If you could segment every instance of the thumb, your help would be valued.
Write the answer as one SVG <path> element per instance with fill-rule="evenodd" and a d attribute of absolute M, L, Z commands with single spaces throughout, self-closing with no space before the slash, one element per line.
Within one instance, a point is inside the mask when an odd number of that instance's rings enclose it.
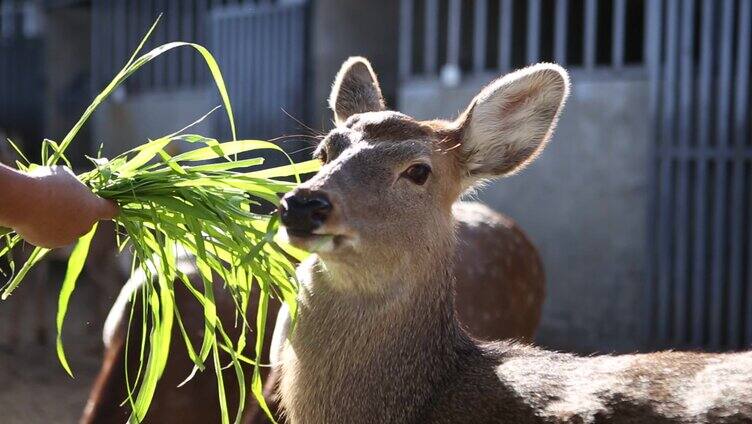
<path fill-rule="evenodd" d="M 116 218 L 120 211 L 118 206 L 116 202 L 102 198 L 98 198 L 98 211 L 97 215 L 99 220 L 110 220 Z"/>

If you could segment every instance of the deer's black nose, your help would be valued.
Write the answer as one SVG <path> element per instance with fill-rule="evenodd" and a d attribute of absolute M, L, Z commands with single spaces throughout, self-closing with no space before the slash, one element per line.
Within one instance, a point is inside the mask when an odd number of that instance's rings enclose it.
<path fill-rule="evenodd" d="M 332 209 L 332 205 L 328 197 L 323 193 L 318 191 L 300 190 L 297 190 L 284 196 L 280 204 L 279 209 L 281 220 L 289 232 L 296 233 L 310 233 L 321 226 L 327 219 Z"/>

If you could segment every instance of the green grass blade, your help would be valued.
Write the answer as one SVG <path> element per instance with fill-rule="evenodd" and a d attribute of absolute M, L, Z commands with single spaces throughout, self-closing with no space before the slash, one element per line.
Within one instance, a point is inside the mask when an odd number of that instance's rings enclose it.
<path fill-rule="evenodd" d="M 56 349 L 58 358 L 65 371 L 73 378 L 73 374 L 66 358 L 62 342 L 62 329 L 71 296 L 76 286 L 76 283 L 84 266 L 90 247 L 91 242 L 98 226 L 95 224 L 91 230 L 85 235 L 79 239 L 72 252 L 68 261 L 66 272 L 58 299 L 58 309 L 56 317 L 57 336 L 56 339 Z"/>
<path fill-rule="evenodd" d="M 23 151 L 9 138 L 6 138 L 6 141 L 10 144 L 13 149 L 18 155 L 25 163 L 27 165 L 28 165 L 32 162 L 24 155 Z"/>
<path fill-rule="evenodd" d="M 181 162 L 200 161 L 221 158 L 236 154 L 262 149 L 282 150 L 276 144 L 260 140 L 238 140 L 236 141 L 221 143 L 213 146 L 209 146 L 189 151 L 173 157 L 172 161 Z"/>
<path fill-rule="evenodd" d="M 6 300 L 18 286 L 29 271 L 49 253 L 50 249 L 35 247 L 27 260 L 19 271 L 14 276 L 12 280 L 8 283 L 3 292 L 1 298 L 2 300 Z"/>
<path fill-rule="evenodd" d="M 321 167 L 321 162 L 317 159 L 303 162 L 266 169 L 247 173 L 248 176 L 259 178 L 273 178 L 299 175 L 317 172 Z"/>
<path fill-rule="evenodd" d="M 263 287 L 259 294 L 259 304 L 257 312 L 256 331 L 257 329 L 255 350 L 256 356 L 256 363 L 253 370 L 251 389 L 261 409 L 265 412 L 267 416 L 273 419 L 273 416 L 263 396 L 263 384 L 261 380 L 259 364 L 263 348 L 263 344 L 266 325 L 269 296 Z"/>
<path fill-rule="evenodd" d="M 218 399 L 220 408 L 222 424 L 229 424 L 229 416 L 227 404 L 226 393 L 220 360 L 216 342 L 212 347 L 213 363 L 217 382 L 218 392 Z"/>
<path fill-rule="evenodd" d="M 135 171 L 153 159 L 165 146 L 171 142 L 171 139 L 167 138 L 160 138 L 160 139 L 150 142 L 140 148 L 137 154 L 131 159 L 118 169 L 119 175 L 124 178 L 128 177 L 134 174 Z"/>

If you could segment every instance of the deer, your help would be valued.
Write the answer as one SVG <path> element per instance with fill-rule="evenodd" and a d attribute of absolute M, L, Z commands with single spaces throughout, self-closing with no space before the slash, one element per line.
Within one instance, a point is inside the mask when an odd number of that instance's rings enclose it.
<path fill-rule="evenodd" d="M 376 75 L 366 58 L 349 58 L 340 69 L 328 100 L 337 126 L 321 141 L 315 153 L 324 164 L 317 174 L 283 197 L 278 211 L 290 244 L 313 252 L 297 269 L 301 285 L 294 327 L 282 310 L 277 323 L 273 352 L 281 376 L 278 392 L 281 407 L 289 423 L 596 423 L 700 423 L 752 423 L 752 352 L 732 353 L 666 352 L 620 355 L 583 356 L 554 352 L 516 341 L 482 341 L 471 336 L 456 317 L 453 254 L 457 241 L 452 205 L 464 193 L 486 180 L 513 175 L 532 162 L 549 142 L 570 91 L 569 73 L 557 64 L 537 64 L 500 77 L 484 87 L 456 119 L 423 121 L 386 109 Z"/>
<path fill-rule="evenodd" d="M 453 205 L 453 213 L 458 223 L 459 243 L 455 253 L 457 263 L 466 264 L 455 269 L 458 285 L 458 310 L 469 330 L 479 336 L 532 341 L 540 319 L 545 293 L 545 277 L 541 258 L 531 240 L 515 221 L 478 202 L 462 201 Z M 121 404 L 126 395 L 125 369 L 126 363 L 125 338 L 129 307 L 127 302 L 145 281 L 139 274 L 130 279 L 123 287 L 107 318 L 103 337 L 104 353 L 100 370 L 92 386 L 80 424 L 103 424 L 126 421 L 129 410 Z M 175 388 L 189 373 L 193 364 L 183 351 L 182 338 L 176 328 L 172 338 L 171 355 L 146 418 L 148 422 L 180 422 L 184 424 L 202 424 L 216 421 L 220 411 L 216 398 L 216 381 L 211 369 L 197 375 L 183 387 Z M 199 344 L 204 328 L 201 307 L 187 290 L 175 284 L 175 301 L 182 313 L 186 330 L 193 341 Z M 233 332 L 235 306 L 229 295 L 217 284 L 214 292 L 219 316 L 226 328 Z M 265 397 L 276 416 L 274 392 L 280 373 L 265 368 Z M 250 396 L 243 424 L 257 424 L 271 422 Z M 130 376 L 137 373 L 139 351 L 132 346 L 127 352 Z M 231 402 L 239 396 L 236 385 L 226 384 L 227 395 Z M 247 319 L 252 326 L 255 321 L 256 300 L 251 300 Z M 131 325 L 131 340 L 140 340 L 141 325 Z M 272 340 L 272 333 L 268 331 L 263 350 L 268 353 Z M 269 304 L 270 316 L 278 313 L 279 304 L 273 301 Z M 193 274 L 190 267 L 186 266 L 186 272 Z"/>

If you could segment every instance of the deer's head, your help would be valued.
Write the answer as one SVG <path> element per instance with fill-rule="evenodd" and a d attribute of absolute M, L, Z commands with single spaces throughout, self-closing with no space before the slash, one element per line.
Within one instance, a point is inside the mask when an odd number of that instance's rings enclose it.
<path fill-rule="evenodd" d="M 320 143 L 314 154 L 324 165 L 315 176 L 284 197 L 280 210 L 289 239 L 294 245 L 314 252 L 330 267 L 373 276 L 373 280 L 390 280 L 393 272 L 403 273 L 421 270 L 435 255 L 446 255 L 453 237 L 452 206 L 462 192 L 482 180 L 509 175 L 521 169 L 533 160 L 549 140 L 569 90 L 568 75 L 560 66 L 549 64 L 540 64 L 509 74 L 489 84 L 471 102 L 466 111 L 453 121 L 419 121 L 400 113 L 386 110 L 379 84 L 368 60 L 355 57 L 345 62 L 337 75 L 329 100 L 336 126 Z"/>

